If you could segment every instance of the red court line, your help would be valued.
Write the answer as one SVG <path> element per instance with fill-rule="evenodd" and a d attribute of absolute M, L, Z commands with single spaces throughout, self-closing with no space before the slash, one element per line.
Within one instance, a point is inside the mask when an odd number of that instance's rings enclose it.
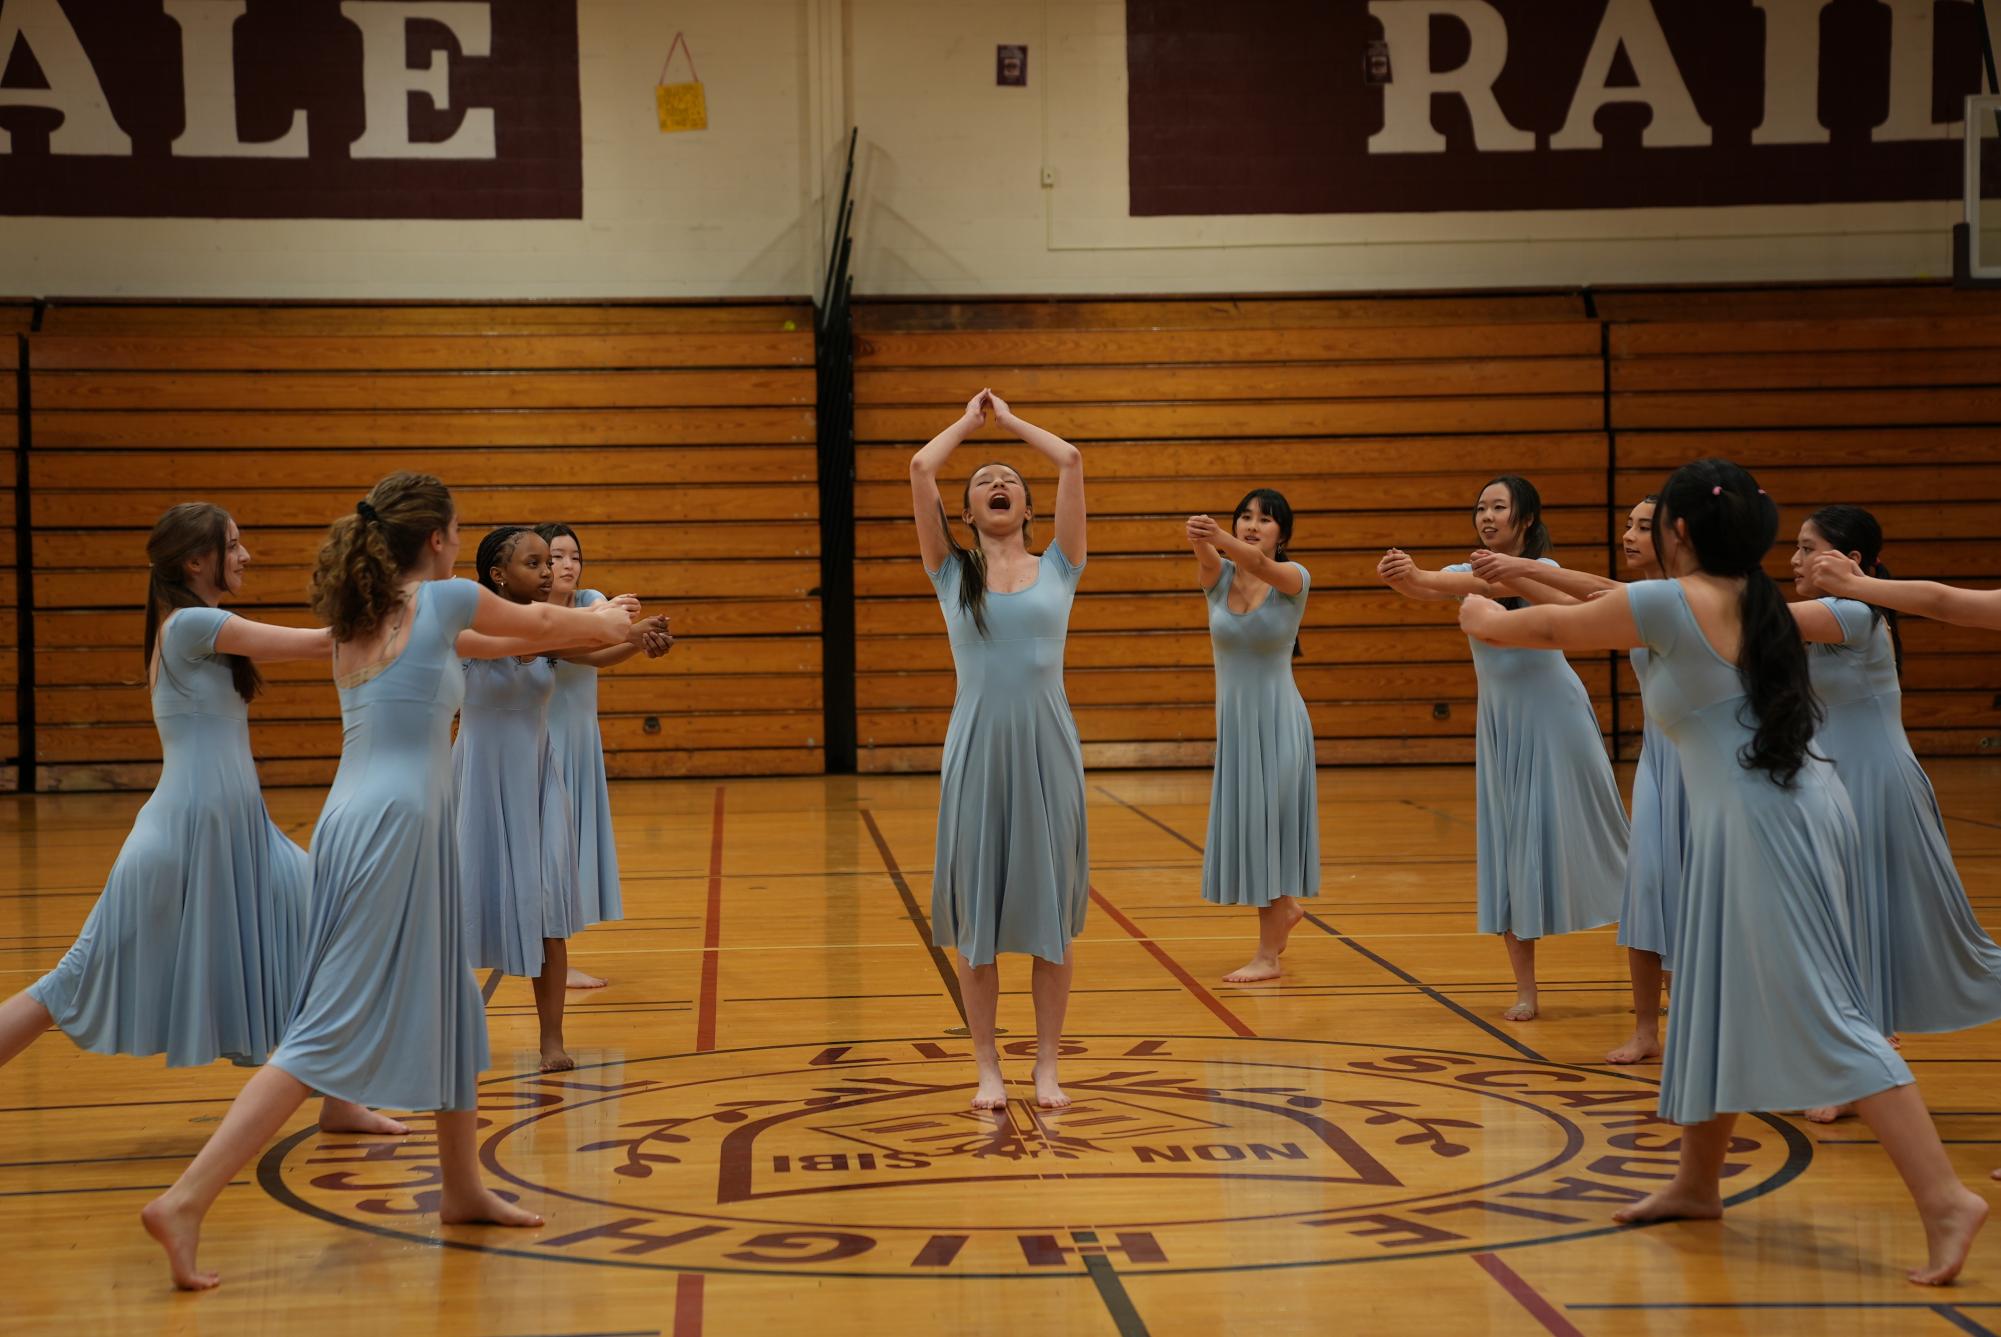
<path fill-rule="evenodd" d="M 1256 1032 L 1197 980 L 1157 943 L 1092 886 L 1089 890 L 1092 900 L 1125 931 L 1136 940 L 1197 999 L 1239 1036 L 1256 1039 Z"/>
<path fill-rule="evenodd" d="M 1493 1253 L 1476 1253 L 1471 1259 L 1490 1275 L 1553 1337 L 1583 1337 L 1582 1332 L 1524 1279 Z"/>
<path fill-rule="evenodd" d="M 715 789 L 702 966 L 698 1003 L 696 1051 L 705 1052 L 715 1049 L 719 954 L 725 797 L 726 787 L 720 785 Z M 699 1303 L 699 1276 L 695 1300 Z"/>
<path fill-rule="evenodd" d="M 701 1273 L 680 1273 L 677 1280 L 674 1308 L 673 1337 L 699 1337 L 702 1332 L 704 1277 Z"/>

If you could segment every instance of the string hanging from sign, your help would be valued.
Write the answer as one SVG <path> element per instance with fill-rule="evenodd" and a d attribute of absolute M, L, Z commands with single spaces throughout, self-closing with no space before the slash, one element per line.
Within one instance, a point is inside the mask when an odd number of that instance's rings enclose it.
<path fill-rule="evenodd" d="M 683 32 L 677 31 L 669 48 L 655 90 L 657 111 L 660 129 L 664 133 L 703 130 L 708 126 L 704 88 Z M 691 78 L 686 82 L 668 82 L 668 71 L 677 49 L 686 56 Z"/>

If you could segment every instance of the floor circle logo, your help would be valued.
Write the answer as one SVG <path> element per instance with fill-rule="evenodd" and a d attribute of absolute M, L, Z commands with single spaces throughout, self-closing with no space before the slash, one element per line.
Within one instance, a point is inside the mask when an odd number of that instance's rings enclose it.
<path fill-rule="evenodd" d="M 576 1264 L 809 1275 L 1045 1277 L 1110 1265 L 1121 1271 L 1176 1272 L 1345 1264 L 1563 1239 L 1611 1229 L 1611 1213 L 1669 1179 L 1680 1130 L 1654 1116 L 1655 1087 L 1629 1077 L 1538 1061 L 1366 1043 L 1218 1037 L 1091 1037 L 1066 1041 L 1065 1086 L 1075 1103 L 1052 1113 L 1021 1099 L 996 1114 L 968 1109 L 973 1070 L 963 1041 L 900 1040 L 741 1049 L 630 1060 L 558 1075 L 523 1074 L 482 1087 L 482 1158 L 497 1187 L 537 1205 L 551 1223 L 535 1233 L 436 1231 L 439 1174 L 435 1138 L 361 1142 L 307 1130 L 274 1147 L 259 1170 L 263 1186 L 287 1205 L 332 1221 L 403 1238 Z M 1812 1154 L 1805 1138 L 1776 1118 L 1741 1119 L 1723 1174 L 1732 1199 L 1770 1191 L 1799 1174 Z M 1024 1078 L 1030 1043 L 1016 1043 L 1009 1060 Z"/>

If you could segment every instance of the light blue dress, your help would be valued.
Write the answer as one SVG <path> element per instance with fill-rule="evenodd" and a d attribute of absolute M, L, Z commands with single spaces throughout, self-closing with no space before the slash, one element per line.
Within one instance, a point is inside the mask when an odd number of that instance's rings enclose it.
<path fill-rule="evenodd" d="M 1633 779 L 1631 823 L 1618 945 L 1661 956 L 1663 969 L 1672 970 L 1684 847 L 1687 835 L 1686 800 L 1679 756 L 1674 746 L 1649 714 L 1645 717 L 1642 748 Z M 1628 656 L 1642 686 L 1650 666 L 1649 651 L 1636 647 Z"/>
<path fill-rule="evenodd" d="M 1958 876 L 1932 787 L 1910 746 L 1901 721 L 1901 690 L 1890 629 L 1866 604 L 1847 599 L 1823 598 L 1845 633 L 1842 643 L 1808 645 L 1814 688 L 1828 712 L 1814 747 L 1833 762 L 1859 821 L 1861 862 L 1851 892 L 1856 952 L 1872 1014 L 1885 1033 L 1956 1031 L 2001 1018 L 2001 948 L 1980 927 Z"/>
<path fill-rule="evenodd" d="M 1679 580 L 1655 580 L 1627 587 L 1634 621 L 1653 660 L 1642 686 L 1646 710 L 1678 748 L 1686 784 L 1689 832 L 1658 1113 L 1677 1124 L 1698 1123 L 1722 1112 L 1800 1109 L 1842 1104 L 1912 1081 L 1911 1074 L 1870 1017 L 1848 925 L 1849 887 L 1859 856 L 1854 813 L 1831 764 L 1810 756 L 1789 790 L 1739 760 L 1753 733 L 1739 670 L 1714 652 L 1695 621 Z"/>
<path fill-rule="evenodd" d="M 560 776 L 571 805 L 573 819 L 572 832 L 579 865 L 579 893 L 582 925 L 623 919 L 619 865 L 609 803 L 607 773 L 598 716 L 598 669 L 592 665 L 558 660 L 555 666 L 556 687 L 549 711 L 549 729 Z M 578 590 L 572 606 L 582 609 L 604 602 L 607 597 L 597 590 Z"/>
<path fill-rule="evenodd" d="M 1619 916 L 1627 854 L 1628 820 L 1587 691 L 1560 651 L 1497 647 L 1469 638 L 1478 684 L 1476 736 L 1478 931 L 1534 939 L 1612 924 Z M 1471 567 L 1461 563 L 1444 569 L 1466 573 Z"/>
<path fill-rule="evenodd" d="M 403 1110 L 468 1110 L 477 1104 L 477 1075 L 489 1060 L 484 1006 L 467 957 L 452 793 L 450 723 L 463 695 L 463 675 L 454 642 L 476 614 L 479 586 L 454 578 L 419 585 L 404 650 L 373 677 L 340 689 L 344 729 L 341 760 L 312 840 L 313 897 L 306 966 L 293 1019 L 271 1062 L 309 1087 L 352 1102 Z"/>
<path fill-rule="evenodd" d="M 958 687 L 943 749 L 932 903 L 934 944 L 955 949 L 973 966 L 991 964 L 999 953 L 1027 953 L 1060 963 L 1086 918 L 1089 882 L 1083 765 L 1080 744 L 1064 690 L 1063 661 L 1069 614 L 1081 572 L 1053 542 L 1041 554 L 1036 584 L 1016 593 L 986 593 L 984 637 L 959 603 L 960 567 L 955 557 L 930 573 L 950 635 Z"/>
<path fill-rule="evenodd" d="M 215 653 L 216 635 L 232 613 L 195 606 L 171 612 L 160 630 L 158 668 L 150 699 L 164 759 L 156 790 L 143 806 L 75 943 L 53 969 L 26 990 L 77 1045 L 93 1052 L 165 1057 L 169 1066 L 200 1066 L 222 1055 L 245 1064 L 261 1063 L 278 1042 L 289 1015 L 303 952 L 310 880 L 308 856 L 269 820 L 250 751 L 247 705 L 234 686 L 229 657 Z"/>
<path fill-rule="evenodd" d="M 1308 597 L 1307 572 L 1299 566 L 1302 584 L 1298 595 L 1286 595 L 1273 587 L 1256 608 L 1242 615 L 1230 610 L 1228 595 L 1239 568 L 1224 557 L 1220 576 L 1206 592 L 1216 675 L 1216 757 L 1202 879 L 1202 898 L 1215 904 L 1265 906 L 1280 896 L 1317 896 L 1320 882 L 1316 759 L 1312 721 L 1292 674 L 1292 654 Z"/>
<path fill-rule="evenodd" d="M 469 959 L 479 969 L 499 968 L 508 975 L 538 977 L 543 971 L 545 939 L 568 939 L 583 927 L 570 797 L 563 786 L 548 728 L 548 713 L 555 686 L 555 664 L 542 656 L 525 663 L 509 658 L 465 662 L 465 691 L 453 756 L 459 844 Z"/>

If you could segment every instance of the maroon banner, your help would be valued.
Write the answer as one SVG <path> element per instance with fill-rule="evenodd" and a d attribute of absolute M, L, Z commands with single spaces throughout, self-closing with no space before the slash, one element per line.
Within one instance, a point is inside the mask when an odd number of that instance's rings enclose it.
<path fill-rule="evenodd" d="M 1951 130 L 1967 95 L 1980 91 L 1980 26 L 1976 6 L 1963 0 L 1235 0 L 1127 0 L 1132 215 L 1482 211 L 1943 200 L 1961 193 L 1961 147 Z"/>
<path fill-rule="evenodd" d="M 576 0 L 0 0 L 0 215 L 254 218 L 573 219 L 581 217 L 581 116 Z"/>

